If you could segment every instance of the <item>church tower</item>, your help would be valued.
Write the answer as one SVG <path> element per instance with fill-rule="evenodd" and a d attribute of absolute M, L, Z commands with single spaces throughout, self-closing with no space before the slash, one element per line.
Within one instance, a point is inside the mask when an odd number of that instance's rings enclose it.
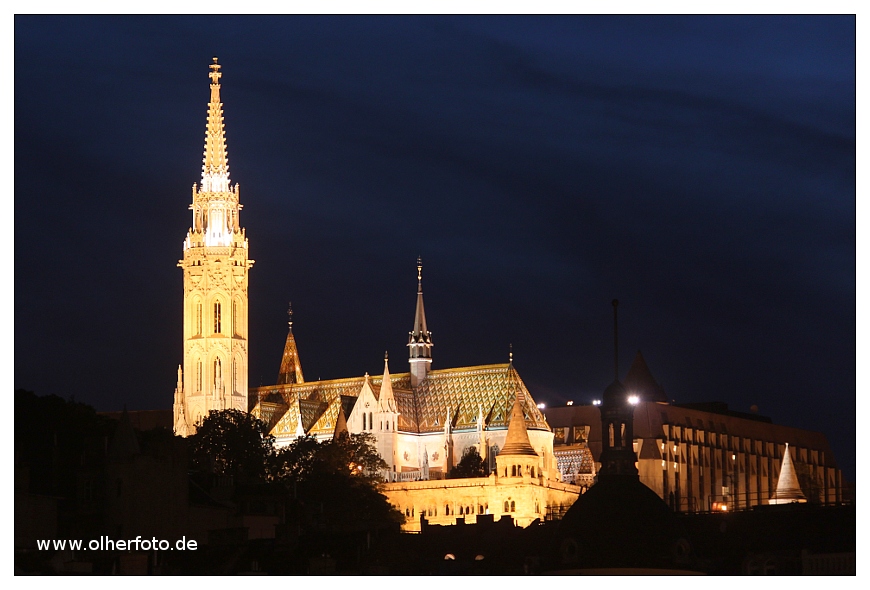
<path fill-rule="evenodd" d="M 432 345 L 431 334 L 427 328 L 423 302 L 422 285 L 422 262 L 419 256 L 417 262 L 418 287 L 416 307 L 413 331 L 409 332 L 409 356 L 411 387 L 416 388 L 426 377 L 431 368 L 432 358 Z"/>
<path fill-rule="evenodd" d="M 220 66 L 216 57 L 209 67 L 210 89 L 201 184 L 192 188 L 192 225 L 183 244 L 183 259 L 177 264 L 183 271 L 183 326 L 184 362 L 175 395 L 174 414 L 174 429 L 176 434 L 186 436 L 193 433 L 197 424 L 209 411 L 232 408 L 247 411 L 248 365 L 247 321 L 248 317 L 248 272 L 255 261 L 248 259 L 248 242 L 240 222 L 239 184 L 230 185 L 222 103 L 220 97 Z"/>

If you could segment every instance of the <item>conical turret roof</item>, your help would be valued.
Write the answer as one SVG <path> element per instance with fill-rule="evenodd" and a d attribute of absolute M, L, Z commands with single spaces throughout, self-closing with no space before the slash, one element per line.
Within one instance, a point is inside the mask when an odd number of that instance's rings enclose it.
<path fill-rule="evenodd" d="M 785 452 L 783 456 L 780 473 L 776 489 L 769 502 L 771 504 L 777 504 L 799 502 L 806 502 L 806 498 L 801 489 L 792 461 L 788 445 L 786 442 Z"/>
<path fill-rule="evenodd" d="M 643 401 L 651 401 L 668 402 L 667 397 L 662 387 L 653 377 L 640 350 L 638 350 L 631 366 L 624 380 L 624 384 L 626 391 L 630 394 L 636 395 Z"/>
<path fill-rule="evenodd" d="M 518 393 L 513 405 L 509 424 L 504 446 L 499 453 L 503 455 L 537 455 L 530 443 L 530 441 L 525 423 L 525 418 L 522 409 L 522 394 Z"/>

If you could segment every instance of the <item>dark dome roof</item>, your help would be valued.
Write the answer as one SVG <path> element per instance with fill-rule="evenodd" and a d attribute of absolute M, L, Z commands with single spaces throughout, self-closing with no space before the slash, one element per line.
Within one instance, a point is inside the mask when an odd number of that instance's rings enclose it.
<path fill-rule="evenodd" d="M 615 379 L 605 390 L 603 394 L 603 401 L 605 404 L 612 403 L 622 404 L 626 402 L 627 397 L 627 393 L 625 388 L 621 382 Z"/>
<path fill-rule="evenodd" d="M 677 542 L 686 537 L 676 516 L 658 495 L 635 478 L 628 477 L 602 481 L 594 485 L 573 504 L 560 523 L 558 535 L 562 543 L 562 561 L 566 565 L 597 567 L 664 567 L 673 564 Z"/>

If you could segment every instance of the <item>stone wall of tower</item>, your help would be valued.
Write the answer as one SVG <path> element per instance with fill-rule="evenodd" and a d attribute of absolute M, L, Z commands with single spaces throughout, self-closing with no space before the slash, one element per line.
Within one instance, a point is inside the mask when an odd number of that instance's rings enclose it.
<path fill-rule="evenodd" d="M 184 271 L 184 341 L 183 387 L 184 413 L 191 428 L 211 410 L 233 408 L 247 412 L 248 356 L 248 272 L 251 261 L 247 257 L 247 244 L 243 230 L 237 232 L 230 247 L 208 247 L 201 240 L 201 232 L 191 232 L 181 265 Z"/>

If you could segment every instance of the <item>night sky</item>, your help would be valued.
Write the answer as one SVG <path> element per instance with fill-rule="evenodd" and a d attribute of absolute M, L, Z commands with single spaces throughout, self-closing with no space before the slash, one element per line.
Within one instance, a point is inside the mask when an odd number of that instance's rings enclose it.
<path fill-rule="evenodd" d="M 620 371 L 623 376 L 639 348 L 671 399 L 681 402 L 719 400 L 742 412 L 754 404 L 777 423 L 825 432 L 848 479 L 854 480 L 856 436 L 856 140 L 855 17 L 15 17 L 14 21 L 15 387 L 90 403 L 100 410 L 170 408 L 181 354 L 182 241 L 190 224 L 191 185 L 200 181 L 211 56 L 220 57 L 231 181 L 241 183 L 242 216 L 255 264 L 250 275 L 250 385 L 275 383 L 286 333 L 286 302 L 293 300 L 295 332 L 306 380 L 381 373 L 386 349 L 394 373 L 407 371 L 407 335 L 413 324 L 417 255 L 423 256 L 423 285 L 436 369 L 507 361 L 511 343 L 516 366 L 536 400 L 552 405 L 597 398 L 613 377 L 612 298 L 620 299 Z"/>

